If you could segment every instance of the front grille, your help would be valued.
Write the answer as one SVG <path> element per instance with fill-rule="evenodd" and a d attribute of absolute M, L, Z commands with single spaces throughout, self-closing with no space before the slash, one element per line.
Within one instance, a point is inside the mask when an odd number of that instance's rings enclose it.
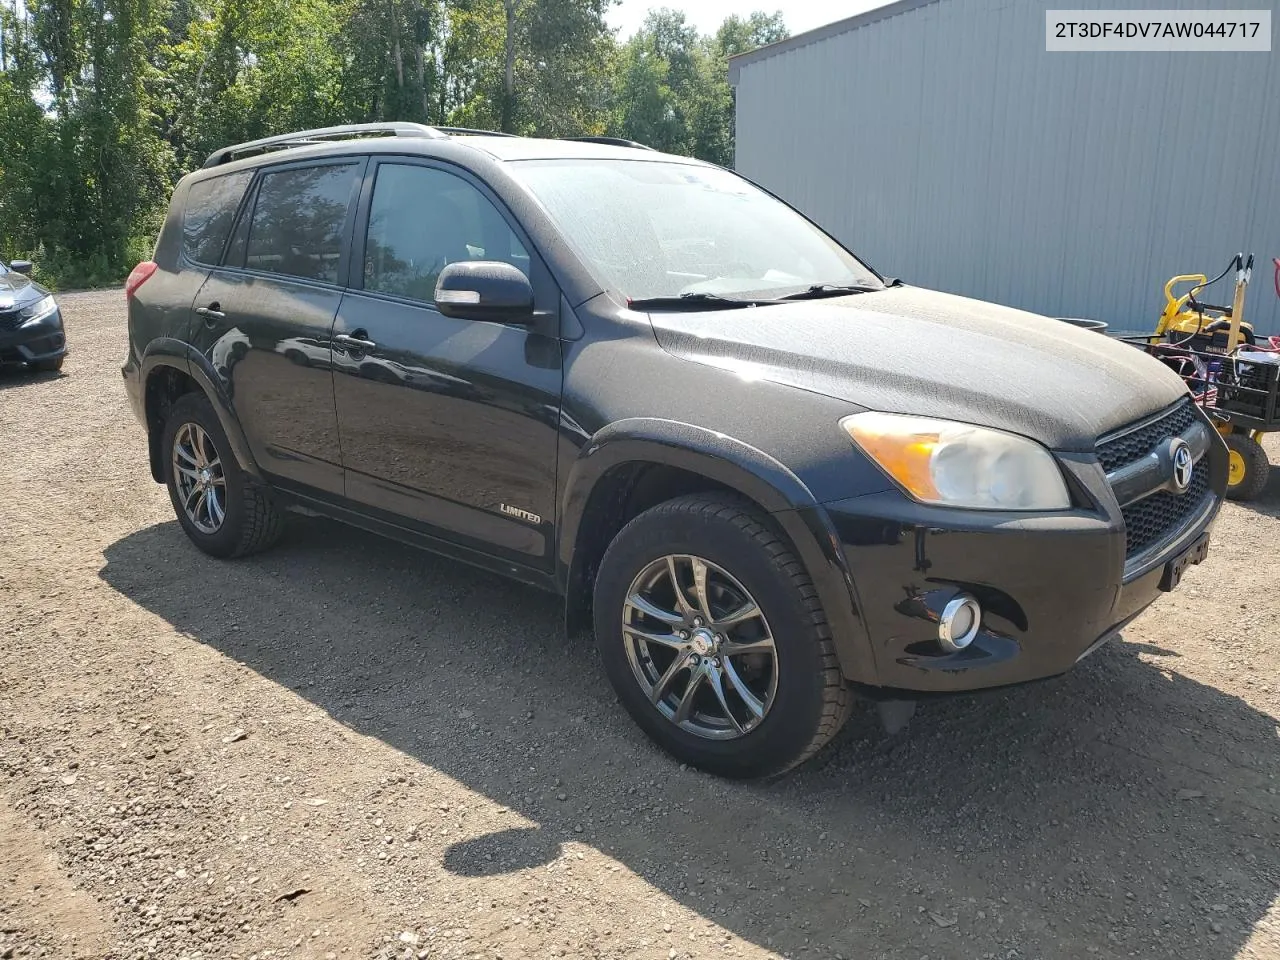
<path fill-rule="evenodd" d="M 1164 439 L 1180 434 L 1188 428 L 1196 419 L 1193 406 L 1189 399 L 1184 399 L 1168 413 L 1148 424 L 1110 439 L 1104 439 L 1097 445 L 1097 453 L 1105 472 L 1109 473 L 1146 456 Z"/>
<path fill-rule="evenodd" d="M 1161 490 L 1122 509 L 1126 530 L 1126 559 L 1138 555 L 1177 532 L 1201 507 L 1209 490 L 1208 456 L 1196 463 L 1187 491 L 1183 495 Z"/>
<path fill-rule="evenodd" d="M 0 311 L 0 331 L 12 331 L 17 329 L 23 321 L 21 310 L 12 310 L 10 311 Z"/>
<path fill-rule="evenodd" d="M 1181 494 L 1164 491 L 1155 492 L 1122 508 L 1126 532 L 1126 559 L 1131 559 L 1177 536 L 1188 521 L 1201 511 L 1210 492 L 1208 455 L 1196 462 L 1188 489 Z M 1105 472 L 1111 473 L 1148 456 L 1165 441 L 1186 431 L 1197 419 L 1194 406 L 1189 398 L 1181 401 L 1167 412 L 1148 423 L 1101 440 L 1097 446 L 1097 454 Z"/>

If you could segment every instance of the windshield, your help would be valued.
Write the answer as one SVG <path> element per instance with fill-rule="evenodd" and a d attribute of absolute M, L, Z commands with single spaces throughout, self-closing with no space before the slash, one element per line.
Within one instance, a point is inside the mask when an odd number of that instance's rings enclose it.
<path fill-rule="evenodd" d="M 721 169 L 664 161 L 571 159 L 514 162 L 509 166 L 546 208 L 578 256 L 593 268 L 599 279 L 633 301 L 701 294 L 738 298 L 774 298 L 818 286 L 882 286 L 877 275 L 796 212 L 739 177 Z"/>

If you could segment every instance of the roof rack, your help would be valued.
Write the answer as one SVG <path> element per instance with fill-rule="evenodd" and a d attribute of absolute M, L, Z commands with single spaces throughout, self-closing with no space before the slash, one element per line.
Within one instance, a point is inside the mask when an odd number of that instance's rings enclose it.
<path fill-rule="evenodd" d="M 653 150 L 653 148 L 641 143 L 627 139 L 602 136 L 588 136 L 584 135 L 555 138 L 566 141 L 589 142 L 640 149 Z M 443 133 L 454 135 L 468 135 L 510 137 L 519 138 L 519 134 L 465 127 L 446 127 L 442 126 L 434 128 Z"/>
<path fill-rule="evenodd" d="M 222 148 L 209 155 L 202 167 L 209 168 L 228 162 L 234 157 L 252 152 L 286 148 L 322 142 L 326 140 L 380 134 L 389 134 L 400 137 L 438 139 L 447 136 L 440 129 L 416 123 L 398 122 L 381 122 L 342 125 L 301 131 L 259 139 Z"/>
<path fill-rule="evenodd" d="M 450 127 L 442 126 L 433 128 L 445 134 L 456 135 L 469 135 L 486 136 L 509 137 L 517 137 L 520 135 L 505 132 L 462 127 Z"/>
<path fill-rule="evenodd" d="M 572 136 L 556 138 L 561 140 L 594 143 L 653 151 L 654 148 L 642 143 L 622 138 L 603 136 Z"/>

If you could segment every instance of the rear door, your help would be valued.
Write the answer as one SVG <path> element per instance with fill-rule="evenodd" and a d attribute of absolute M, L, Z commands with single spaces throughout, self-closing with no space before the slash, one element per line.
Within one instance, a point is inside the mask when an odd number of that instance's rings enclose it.
<path fill-rule="evenodd" d="M 280 165 L 262 169 L 230 239 L 222 265 L 212 271 L 196 298 L 192 340 L 224 383 L 259 468 L 284 487 L 342 495 L 344 484 L 333 396 L 330 337 L 346 277 L 355 206 L 364 166 L 363 158 L 347 158 Z"/>
<path fill-rule="evenodd" d="M 154 255 L 160 267 L 128 301 L 131 341 L 138 351 L 158 338 L 173 337 L 189 344 L 196 296 L 208 275 L 219 263 L 242 201 L 253 178 L 251 169 L 179 184 L 172 201 L 174 209 L 169 213 Z"/>

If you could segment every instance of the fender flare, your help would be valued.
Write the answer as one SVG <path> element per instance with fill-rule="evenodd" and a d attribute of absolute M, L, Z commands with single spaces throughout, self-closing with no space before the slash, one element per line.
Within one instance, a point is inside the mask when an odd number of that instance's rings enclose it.
<path fill-rule="evenodd" d="M 235 413 L 225 386 L 206 357 L 184 342 L 171 338 L 158 338 L 146 346 L 139 364 L 139 381 L 142 386 L 142 403 L 148 426 L 148 441 L 152 476 L 158 482 L 163 482 L 161 443 L 161 431 L 151 429 L 147 408 L 148 386 L 151 377 L 158 368 L 165 367 L 175 369 L 193 380 L 209 400 L 213 407 L 239 466 L 257 480 L 261 475 Z"/>
<path fill-rule="evenodd" d="M 861 617 L 857 591 L 837 533 L 827 513 L 801 479 L 782 463 L 759 449 L 725 434 L 682 422 L 652 418 L 630 418 L 610 423 L 592 436 L 570 468 L 560 501 L 558 567 L 569 603 L 573 603 L 574 587 L 584 575 L 578 546 L 593 494 L 602 478 L 614 468 L 629 462 L 659 463 L 695 473 L 729 487 L 761 506 L 785 532 L 818 591 L 845 677 L 865 683 L 876 683 L 876 670 L 870 640 Z"/>
<path fill-rule="evenodd" d="M 144 350 L 139 363 L 142 383 L 145 385 L 150 374 L 159 366 L 171 366 L 184 373 L 188 372 L 188 364 L 187 355 L 190 347 L 182 341 L 172 338 L 157 338 L 149 343 Z"/>
<path fill-rule="evenodd" d="M 213 407 L 239 466 L 254 479 L 261 480 L 262 475 L 252 451 L 235 412 L 228 383 L 216 370 L 207 356 L 192 347 L 188 347 L 189 373 L 205 392 Z"/>

